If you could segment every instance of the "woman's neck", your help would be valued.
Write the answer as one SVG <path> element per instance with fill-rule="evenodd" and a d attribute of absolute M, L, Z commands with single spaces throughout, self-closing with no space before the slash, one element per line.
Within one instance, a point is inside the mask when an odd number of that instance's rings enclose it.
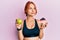
<path fill-rule="evenodd" d="M 27 16 L 27 21 L 33 21 L 34 19 L 34 17 L 32 16 Z"/>

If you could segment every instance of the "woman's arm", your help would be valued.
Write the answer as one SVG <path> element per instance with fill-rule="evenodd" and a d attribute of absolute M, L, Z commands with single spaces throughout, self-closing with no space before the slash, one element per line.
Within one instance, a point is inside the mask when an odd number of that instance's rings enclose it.
<path fill-rule="evenodd" d="M 23 40 L 23 38 L 24 38 L 22 33 L 23 25 L 23 21 L 21 25 L 20 23 L 20 25 L 16 23 L 16 27 L 21 30 L 18 31 L 17 29 L 18 33 L 18 40 Z"/>
<path fill-rule="evenodd" d="M 41 24 L 40 20 L 37 20 L 38 26 L 40 30 L 39 37 L 41 39 L 42 39 L 44 35 L 43 28 L 41 28 Z"/>
<path fill-rule="evenodd" d="M 43 21 L 37 20 L 38 24 L 38 26 L 40 30 L 39 38 L 42 39 L 44 35 L 44 29 L 47 25 L 47 21 L 45 20 Z"/>
<path fill-rule="evenodd" d="M 44 35 L 43 29 L 40 29 L 40 31 L 39 38 L 42 39 Z"/>
<path fill-rule="evenodd" d="M 18 40 L 23 40 L 23 38 L 24 38 L 22 34 L 22 30 L 18 31 Z"/>
<path fill-rule="evenodd" d="M 40 39 L 42 39 L 44 35 L 44 27 L 45 29 L 48 23 L 46 20 L 41 20 L 39 26 L 40 24 L 40 36 L 39 34 Z"/>

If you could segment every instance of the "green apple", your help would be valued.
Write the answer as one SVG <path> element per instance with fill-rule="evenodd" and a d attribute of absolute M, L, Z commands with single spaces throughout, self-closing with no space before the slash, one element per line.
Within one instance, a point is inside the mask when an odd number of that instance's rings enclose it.
<path fill-rule="evenodd" d="M 22 24 L 22 20 L 18 18 L 19 19 L 16 19 L 17 24 Z"/>

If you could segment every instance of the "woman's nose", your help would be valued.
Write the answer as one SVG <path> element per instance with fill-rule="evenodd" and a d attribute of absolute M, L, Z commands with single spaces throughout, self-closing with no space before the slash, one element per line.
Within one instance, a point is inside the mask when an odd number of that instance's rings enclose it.
<path fill-rule="evenodd" d="M 32 12 L 34 12 L 34 9 L 32 9 Z"/>

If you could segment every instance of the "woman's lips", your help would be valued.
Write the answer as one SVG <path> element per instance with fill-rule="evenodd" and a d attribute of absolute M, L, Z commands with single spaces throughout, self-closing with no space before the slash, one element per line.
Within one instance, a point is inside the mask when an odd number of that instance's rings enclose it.
<path fill-rule="evenodd" d="M 31 13 L 34 14 L 36 13 Z"/>

